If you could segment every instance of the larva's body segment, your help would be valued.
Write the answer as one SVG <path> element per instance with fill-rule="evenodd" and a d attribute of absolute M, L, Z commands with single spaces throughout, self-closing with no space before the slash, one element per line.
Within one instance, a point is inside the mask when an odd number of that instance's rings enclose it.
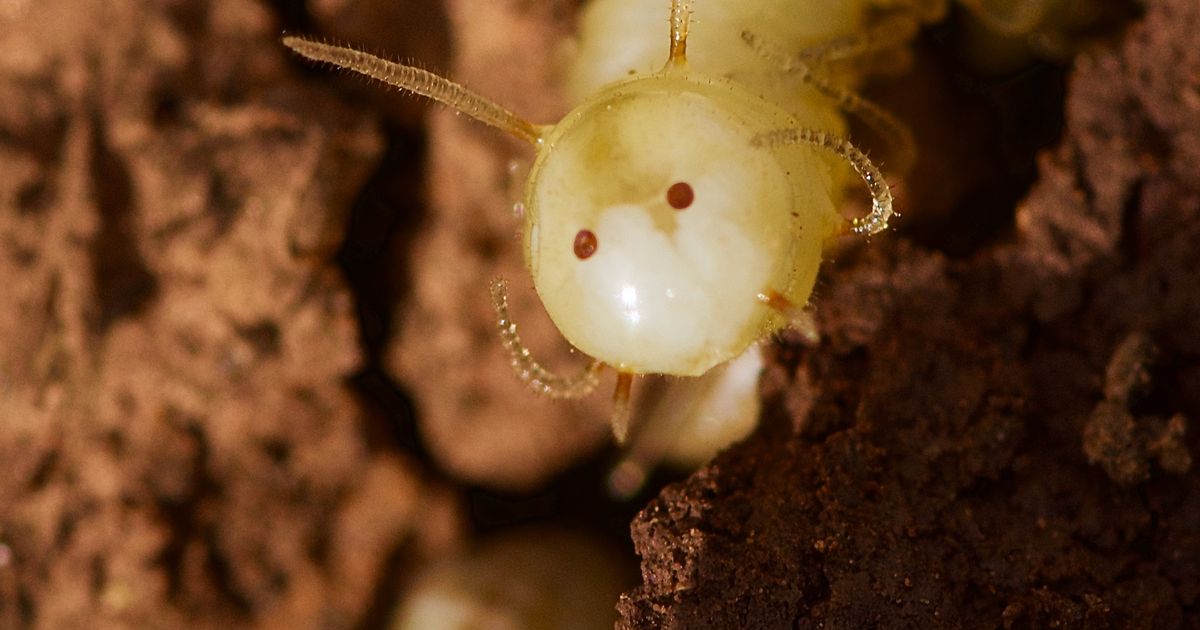
<path fill-rule="evenodd" d="M 747 0 L 703 2 L 688 34 L 688 65 L 694 72 L 731 78 L 757 91 L 773 102 L 787 105 L 792 112 L 803 110 L 809 115 L 816 113 L 822 120 L 811 120 L 811 124 L 834 123 L 826 129 L 837 129 L 842 123 L 834 105 L 796 88 L 796 82 L 784 81 L 757 53 L 742 42 L 741 33 L 749 29 L 768 41 L 777 42 L 785 53 L 797 54 L 811 46 L 858 33 L 863 26 L 865 3 L 860 0 Z M 567 78 L 568 94 L 579 103 L 613 82 L 629 78 L 631 72 L 644 76 L 659 71 L 668 54 L 668 40 L 662 36 L 663 4 L 641 0 L 594 0 L 586 6 L 580 19 L 578 52 Z"/>
<path fill-rule="evenodd" d="M 841 135 L 840 107 L 895 135 L 899 125 L 887 114 L 814 74 L 819 66 L 873 52 L 904 38 L 860 38 L 866 1 L 784 0 L 737 3 L 706 1 L 695 31 L 691 31 L 692 0 L 671 0 L 669 39 L 663 36 L 659 3 L 629 0 L 597 0 L 586 23 L 573 85 L 588 92 L 579 105 L 555 125 L 539 126 L 461 86 L 422 71 L 352 50 L 288 36 L 283 43 L 309 58 L 345 67 L 436 100 L 531 143 L 537 152 L 524 193 L 524 239 L 526 263 L 543 304 L 563 336 L 594 359 L 578 376 L 560 377 L 540 366 L 525 348 L 510 317 L 503 282 L 493 284 L 493 301 L 511 363 L 525 382 L 551 397 L 578 397 L 593 388 L 601 364 L 618 370 L 613 427 L 619 440 L 626 434 L 630 386 L 636 373 L 697 376 L 741 354 L 756 341 L 786 325 L 797 324 L 815 337 L 810 315 L 803 312 L 814 284 L 825 240 L 836 233 L 874 234 L 886 228 L 892 215 L 891 194 L 879 170 Z M 629 55 L 612 53 L 617 63 L 586 72 L 592 41 L 637 42 L 637 35 L 596 37 L 587 24 L 605 25 L 610 11 L 626 12 L 639 29 L 654 25 L 664 46 L 631 46 Z M 834 211 L 843 186 L 854 170 L 866 184 L 874 202 L 869 216 L 848 222 Z M 839 81 L 856 82 L 838 63 Z"/>
<path fill-rule="evenodd" d="M 765 41 L 777 44 L 784 55 L 796 55 L 812 46 L 861 33 L 868 3 L 862 0 L 751 0 L 704 2 L 688 33 L 688 68 L 695 73 L 732 79 L 748 90 L 791 113 L 805 127 L 823 129 L 842 136 L 847 125 L 837 103 L 805 85 L 801 78 L 782 73 L 742 40 L 742 32 L 749 31 Z M 668 53 L 668 40 L 662 36 L 662 3 L 639 0 L 593 0 L 583 9 L 578 30 L 578 49 L 566 77 L 566 92 L 573 102 L 582 103 L 612 83 L 659 72 Z M 817 155 L 833 167 L 830 193 L 836 195 L 849 182 L 849 175 L 834 155 Z M 858 80 L 852 68 L 839 69 L 838 84 L 853 88 Z"/>
<path fill-rule="evenodd" d="M 785 323 L 756 297 L 772 289 L 804 303 L 815 279 L 823 241 L 841 221 L 831 202 L 829 166 L 808 147 L 772 148 L 752 145 L 752 139 L 771 130 L 799 126 L 795 117 L 731 81 L 670 66 L 662 72 L 605 88 L 570 113 L 546 136 L 526 189 L 525 255 L 537 289 L 553 321 L 574 346 L 621 371 L 696 376 L 744 351 L 747 346 Z M 594 253 L 582 259 L 572 246 L 582 229 L 594 233 Z M 677 183 L 693 192 L 685 208 L 673 207 L 667 193 Z"/>

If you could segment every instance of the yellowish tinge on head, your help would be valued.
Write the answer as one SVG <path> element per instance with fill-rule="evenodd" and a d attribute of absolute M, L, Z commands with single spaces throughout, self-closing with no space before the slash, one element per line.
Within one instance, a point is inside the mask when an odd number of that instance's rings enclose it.
<path fill-rule="evenodd" d="M 561 332 L 579 349 L 623 371 L 695 376 L 738 354 L 768 331 L 776 320 L 772 311 L 757 300 L 757 293 L 771 288 L 808 295 L 832 212 L 821 162 L 804 151 L 782 152 L 752 143 L 753 138 L 771 125 L 794 121 L 789 115 L 723 81 L 694 80 L 683 74 L 668 73 L 617 87 L 569 114 L 549 135 L 531 175 L 526 202 L 526 258 L 541 300 Z"/>

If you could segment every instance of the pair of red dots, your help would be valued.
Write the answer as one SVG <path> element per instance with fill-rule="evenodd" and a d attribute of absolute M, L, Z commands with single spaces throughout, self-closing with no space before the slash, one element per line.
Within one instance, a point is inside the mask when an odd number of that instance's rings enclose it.
<path fill-rule="evenodd" d="M 694 198 L 694 190 L 687 182 L 678 182 L 669 187 L 666 194 L 668 205 L 677 210 L 684 210 L 692 205 Z M 584 229 L 577 233 L 574 242 L 574 252 L 577 257 L 582 260 L 589 258 L 595 253 L 598 247 L 597 237 L 592 230 Z"/>

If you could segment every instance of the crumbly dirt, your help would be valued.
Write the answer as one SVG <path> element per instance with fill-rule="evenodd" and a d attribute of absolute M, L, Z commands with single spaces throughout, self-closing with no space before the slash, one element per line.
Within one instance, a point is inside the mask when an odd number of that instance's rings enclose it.
<path fill-rule="evenodd" d="M 439 107 L 296 61 L 277 41 L 284 29 L 357 43 L 450 74 L 535 120 L 553 120 L 568 106 L 553 89 L 578 2 L 510 0 L 0 0 L 0 482 L 0 628 L 380 628 L 421 570 L 519 527 L 549 525 L 628 544 L 628 516 L 641 505 L 605 497 L 607 397 L 569 406 L 533 398 L 515 379 L 499 350 L 486 293 L 491 277 L 507 277 L 524 338 L 556 368 L 577 364 L 537 304 L 520 261 L 510 161 L 529 158 L 522 148 Z M 1159 0 L 1120 42 L 1079 56 L 1069 76 L 1065 134 L 1058 147 L 1027 160 L 1055 127 L 1031 112 L 1058 98 L 1055 81 L 1014 80 L 982 100 L 955 84 L 951 45 L 882 96 L 915 126 L 927 156 L 903 190 L 906 213 L 896 232 L 839 250 L 817 293 L 823 343 L 813 350 L 786 335 L 771 350 L 763 380 L 764 418 L 758 432 L 679 484 L 652 478 L 632 530 L 643 581 L 615 604 L 626 628 L 1197 628 L 1200 620 L 1200 430 L 1200 28 L 1195 0 Z M 939 26 L 925 42 L 949 39 Z"/>
<path fill-rule="evenodd" d="M 0 3 L 0 280 L 4 286 L 0 320 L 0 628 L 348 627 L 369 617 L 381 590 L 390 594 L 395 566 L 456 546 L 459 518 L 454 492 L 429 479 L 409 454 L 371 447 L 363 407 L 342 382 L 362 364 L 352 294 L 329 261 L 343 236 L 346 213 L 385 146 L 373 119 L 305 86 L 276 40 L 280 25 L 269 8 L 248 0 L 221 0 L 213 3 L 54 0 Z"/>
<path fill-rule="evenodd" d="M 1200 474 L 1186 455 L 1199 447 L 1194 424 L 1200 416 L 1200 155 L 1200 6 L 1189 0 L 1156 2 L 1116 49 L 1092 51 L 1078 58 L 1068 89 L 1065 138 L 1038 160 L 1039 180 L 1018 209 L 1012 237 L 965 259 L 953 259 L 898 238 L 882 239 L 850 254 L 830 270 L 818 313 L 826 340 L 817 351 L 783 342 L 762 385 L 767 407 L 760 431 L 682 483 L 667 488 L 636 518 L 632 529 L 645 583 L 621 599 L 622 628 L 1192 628 L 1200 626 Z M 1112 404 L 1144 423 L 1157 438 L 1130 434 L 1121 448 L 1098 448 Z M 1130 340 L 1158 347 L 1155 353 L 1129 350 Z"/>

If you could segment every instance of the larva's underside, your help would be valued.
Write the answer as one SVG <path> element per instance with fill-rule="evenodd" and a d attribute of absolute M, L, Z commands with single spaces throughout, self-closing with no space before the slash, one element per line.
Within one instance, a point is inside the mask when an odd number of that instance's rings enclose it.
<path fill-rule="evenodd" d="M 866 36 L 868 3 L 838 0 L 778 0 L 774 2 L 703 2 L 693 24 L 691 1 L 673 0 L 668 16 L 657 3 L 640 0 L 596 0 L 587 9 L 581 25 L 578 59 L 568 84 L 580 103 L 557 124 L 536 126 L 501 106 L 435 75 L 348 49 L 288 36 L 283 42 L 306 57 L 338 65 L 436 100 L 531 143 L 537 154 L 524 191 L 524 247 L 526 263 L 547 312 L 568 341 L 594 359 L 579 375 L 560 377 L 542 368 L 523 345 L 508 312 L 503 282 L 492 287 L 503 341 L 520 376 L 538 391 L 557 397 L 578 397 L 591 391 L 603 364 L 619 371 L 614 431 L 624 436 L 629 387 L 635 373 L 699 376 L 737 356 L 761 338 L 790 323 L 802 322 L 827 238 L 839 233 L 875 234 L 885 229 L 892 213 L 890 193 L 882 175 L 858 149 L 842 138 L 842 112 L 849 111 L 906 150 L 906 131 L 887 114 L 846 89 L 858 81 L 849 62 L 901 43 L 913 32 L 912 0 L 905 11 L 884 12 L 886 35 Z M 875 202 L 869 216 L 847 221 L 835 211 L 842 187 L 856 171 Z"/>

